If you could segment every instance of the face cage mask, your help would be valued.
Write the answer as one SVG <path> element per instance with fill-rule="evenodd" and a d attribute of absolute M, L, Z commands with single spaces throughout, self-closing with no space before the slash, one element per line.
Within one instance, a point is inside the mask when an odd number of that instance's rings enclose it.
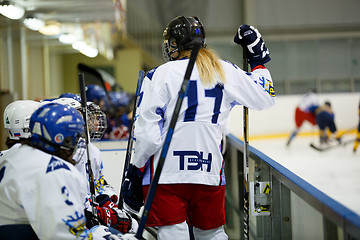
<path fill-rule="evenodd" d="M 101 109 L 89 109 L 88 113 L 89 129 L 90 140 L 101 140 L 107 128 L 107 124 L 106 117 L 105 113 L 100 110 Z"/>
<path fill-rule="evenodd" d="M 174 53 L 179 52 L 179 50 L 176 46 L 176 45 L 169 43 L 172 41 L 168 40 L 164 40 L 162 47 L 162 49 L 163 57 L 166 62 L 176 60 L 179 56 L 177 58 L 173 58 L 171 55 Z M 170 49 L 175 49 L 171 51 L 170 50 Z M 173 40 L 174 42 L 176 41 L 174 40 Z"/>

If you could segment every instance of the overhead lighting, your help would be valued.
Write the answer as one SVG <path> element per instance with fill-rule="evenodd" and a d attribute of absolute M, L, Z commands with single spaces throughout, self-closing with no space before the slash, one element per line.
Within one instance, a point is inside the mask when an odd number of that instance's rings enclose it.
<path fill-rule="evenodd" d="M 48 36 L 59 35 L 60 33 L 60 24 L 57 22 L 49 22 L 47 23 L 46 23 L 44 27 L 39 30 L 39 32 L 43 34 Z"/>
<path fill-rule="evenodd" d="M 13 20 L 19 19 L 23 17 L 25 12 L 24 8 L 17 6 L 11 2 L 9 1 L 1 1 L 0 4 L 0 13 L 5 16 L 11 19 L 15 19 Z"/>
<path fill-rule="evenodd" d="M 91 46 L 90 46 L 86 43 L 83 41 L 77 41 L 72 44 L 72 47 L 88 57 L 93 58 L 97 56 L 98 54 L 98 49 Z"/>
<path fill-rule="evenodd" d="M 75 42 L 72 44 L 72 46 L 75 50 L 79 50 L 79 52 L 81 48 L 82 49 L 86 48 L 86 43 L 83 41 L 80 40 Z"/>
<path fill-rule="evenodd" d="M 31 16 L 24 18 L 24 25 L 28 28 L 35 31 L 38 31 L 44 27 L 45 25 L 44 21 L 40 19 L 39 19 Z"/>
<path fill-rule="evenodd" d="M 64 33 L 59 36 L 59 41 L 64 44 L 70 44 L 74 43 L 76 39 L 74 35 L 70 33 Z"/>
<path fill-rule="evenodd" d="M 80 52 L 88 57 L 93 58 L 97 56 L 98 55 L 98 51 L 97 48 L 91 47 L 92 46 L 88 46 L 84 49 L 80 49 Z"/>

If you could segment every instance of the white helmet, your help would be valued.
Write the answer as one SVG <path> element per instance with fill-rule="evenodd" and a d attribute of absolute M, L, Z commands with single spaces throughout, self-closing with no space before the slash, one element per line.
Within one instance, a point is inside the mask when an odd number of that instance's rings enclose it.
<path fill-rule="evenodd" d="M 10 139 L 18 140 L 21 138 L 29 138 L 31 135 L 29 126 L 30 118 L 33 113 L 41 104 L 38 102 L 31 100 L 19 100 L 11 103 L 5 108 L 4 113 L 4 127 L 8 132 Z"/>
<path fill-rule="evenodd" d="M 72 98 L 64 97 L 60 98 L 59 98 L 52 100 L 52 102 L 64 105 L 68 105 L 73 108 L 77 110 L 80 110 L 81 108 L 81 103 L 78 101 Z"/>

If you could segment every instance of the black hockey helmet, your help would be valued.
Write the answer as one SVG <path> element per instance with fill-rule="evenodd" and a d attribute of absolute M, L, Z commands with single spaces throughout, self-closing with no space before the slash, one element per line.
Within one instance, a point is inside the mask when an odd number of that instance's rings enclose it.
<path fill-rule="evenodd" d="M 173 60 L 177 60 L 170 55 L 180 50 L 185 50 L 193 48 L 196 42 L 200 43 L 202 48 L 206 46 L 205 39 L 205 32 L 202 24 L 199 18 L 194 16 L 195 17 L 190 17 L 178 16 L 169 22 L 168 26 L 165 29 L 163 35 L 164 40 L 163 49 L 163 54 L 166 61 Z"/>

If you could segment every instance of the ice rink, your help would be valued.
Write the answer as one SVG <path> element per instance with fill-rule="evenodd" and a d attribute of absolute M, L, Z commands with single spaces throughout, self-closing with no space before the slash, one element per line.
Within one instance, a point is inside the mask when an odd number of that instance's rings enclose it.
<path fill-rule="evenodd" d="M 318 144 L 318 139 L 314 136 L 299 136 L 292 141 L 288 148 L 286 145 L 287 138 L 282 138 L 262 140 L 250 140 L 250 145 L 261 151 L 321 191 L 351 210 L 360 215 L 360 146 L 355 154 L 353 152 L 353 142 L 349 143 L 344 146 L 338 146 L 328 150 L 320 152 L 308 146 L 312 142 Z M 350 134 L 343 137 L 344 141 L 355 139 L 355 135 Z"/>

